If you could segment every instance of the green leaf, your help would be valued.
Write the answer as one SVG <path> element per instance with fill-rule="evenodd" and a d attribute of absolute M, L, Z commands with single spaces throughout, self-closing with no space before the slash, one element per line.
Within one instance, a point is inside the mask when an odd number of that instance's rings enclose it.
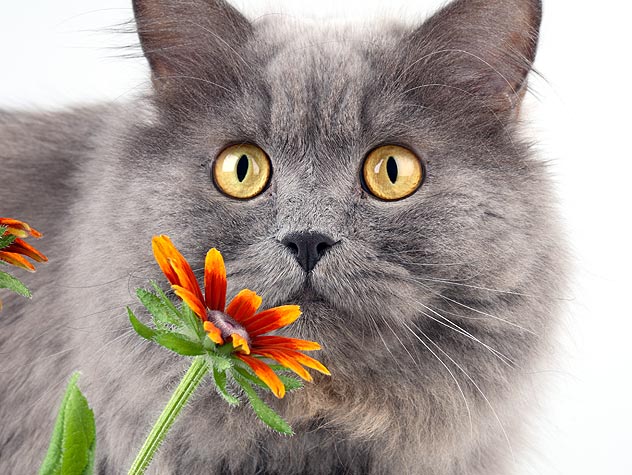
<path fill-rule="evenodd" d="M 16 237 L 15 235 L 11 234 L 4 235 L 4 230 L 6 230 L 6 228 L 0 227 L 0 249 L 2 249 L 8 246 L 15 241 Z"/>
<path fill-rule="evenodd" d="M 206 338 L 206 332 L 204 331 L 203 324 L 201 320 L 185 302 L 182 306 L 180 312 L 182 320 L 180 326 L 189 330 L 191 334 L 191 337 L 196 337 L 201 340 L 202 338 Z"/>
<path fill-rule="evenodd" d="M 27 287 L 18 279 L 5 272 L 0 271 L 0 288 L 5 288 L 17 293 L 28 298 L 31 298 L 31 294 Z"/>
<path fill-rule="evenodd" d="M 154 323 L 156 327 L 169 328 L 169 325 L 180 325 L 179 315 L 166 305 L 164 303 L 161 298 L 151 292 L 141 288 L 136 291 L 137 296 L 141 302 L 153 317 Z"/>
<path fill-rule="evenodd" d="M 220 394 L 229 404 L 233 405 L 237 405 L 240 403 L 239 399 L 234 396 L 228 392 L 226 385 L 227 385 L 227 376 L 225 371 L 219 371 L 214 366 L 213 371 L 213 376 L 217 389 Z"/>
<path fill-rule="evenodd" d="M 150 282 L 154 289 L 158 297 L 165 306 L 172 312 L 179 316 L 180 316 L 180 313 L 173 303 L 166 295 L 163 291 L 154 280 Z"/>
<path fill-rule="evenodd" d="M 287 435 L 293 435 L 294 433 L 289 424 L 278 414 L 260 399 L 256 392 L 249 382 L 240 377 L 235 378 L 235 379 L 245 392 L 252 407 L 255 413 L 264 423 L 277 432 Z"/>
<path fill-rule="evenodd" d="M 285 387 L 287 392 L 290 392 L 299 389 L 303 388 L 303 383 L 300 379 L 290 376 L 279 374 L 279 377 L 283 383 Z"/>
<path fill-rule="evenodd" d="M 93 412 L 89 407 L 88 402 L 77 386 L 78 373 L 73 373 L 67 388 L 57 417 L 48 451 L 39 471 L 40 475 L 91 475 L 93 471 L 96 445 L 96 432 Z"/>
<path fill-rule="evenodd" d="M 211 352 L 209 354 L 213 367 L 219 371 L 223 372 L 233 367 L 233 363 L 234 359 Z"/>
<path fill-rule="evenodd" d="M 142 337 L 149 340 L 153 340 L 158 333 L 156 331 L 140 322 L 135 316 L 131 309 L 128 306 L 127 308 L 129 319 L 135 331 Z"/>
<path fill-rule="evenodd" d="M 163 333 L 158 333 L 152 338 L 155 342 L 181 355 L 188 356 L 193 356 L 205 354 L 206 350 L 203 345 L 199 342 L 192 341 L 182 335 L 171 332 L 167 332 Z"/>

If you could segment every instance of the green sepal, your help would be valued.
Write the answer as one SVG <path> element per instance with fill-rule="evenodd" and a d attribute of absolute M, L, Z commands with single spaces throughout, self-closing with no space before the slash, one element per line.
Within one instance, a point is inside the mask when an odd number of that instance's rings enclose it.
<path fill-rule="evenodd" d="M 129 307 L 127 307 L 128 315 L 133 328 L 140 336 L 144 338 L 149 340 L 153 340 L 158 333 L 156 331 L 140 322 Z"/>
<path fill-rule="evenodd" d="M 206 333 L 203 327 L 203 324 L 201 320 L 186 303 L 183 302 L 181 310 L 180 309 L 181 321 L 182 323 L 180 324 L 183 329 L 189 329 L 191 334 L 190 336 L 201 340 L 206 337 Z"/>
<path fill-rule="evenodd" d="M 241 377 L 233 373 L 237 382 L 243 389 L 256 415 L 267 425 L 274 430 L 285 435 L 295 435 L 290 425 L 278 414 L 274 410 L 261 400 L 254 389 L 248 381 Z"/>
<path fill-rule="evenodd" d="M 17 237 L 16 236 L 12 234 L 8 234 L 4 235 L 4 231 L 5 232 L 7 228 L 5 227 L 0 227 L 0 249 L 2 249 L 8 246 L 12 243 L 14 242 Z"/>
<path fill-rule="evenodd" d="M 74 373 L 71 378 L 62 401 L 54 427 L 48 451 L 39 471 L 39 475 L 64 475 L 68 474 L 89 475 L 94 474 L 94 465 L 96 445 L 96 432 L 93 412 L 90 408 L 86 399 L 77 386 L 78 373 Z"/>
<path fill-rule="evenodd" d="M 17 293 L 28 298 L 31 298 L 31 294 L 27 287 L 19 280 L 6 272 L 0 271 L 0 288 L 5 288 Z"/>
<path fill-rule="evenodd" d="M 182 335 L 171 332 L 166 332 L 164 333 L 158 333 L 152 338 L 155 342 L 164 347 L 181 355 L 188 356 L 204 355 L 207 351 L 202 344 L 191 340 Z"/>
<path fill-rule="evenodd" d="M 278 376 L 283 383 L 285 387 L 287 392 L 290 392 L 304 387 L 302 380 L 294 377 L 281 374 L 278 374 Z"/>
<path fill-rule="evenodd" d="M 178 321 L 178 315 L 165 305 L 162 299 L 153 293 L 139 287 L 136 292 L 137 296 L 141 302 L 153 317 L 154 324 L 159 328 L 167 329 L 171 325 L 177 325 L 181 322 Z"/>
<path fill-rule="evenodd" d="M 240 402 L 238 398 L 229 393 L 227 389 L 227 376 L 225 371 L 218 371 L 214 366 L 213 371 L 213 377 L 217 388 L 219 393 L 229 404 L 234 406 L 239 405 Z"/>
<path fill-rule="evenodd" d="M 209 354 L 213 367 L 219 371 L 224 372 L 234 366 L 233 363 L 235 359 L 215 353 L 211 352 Z"/>

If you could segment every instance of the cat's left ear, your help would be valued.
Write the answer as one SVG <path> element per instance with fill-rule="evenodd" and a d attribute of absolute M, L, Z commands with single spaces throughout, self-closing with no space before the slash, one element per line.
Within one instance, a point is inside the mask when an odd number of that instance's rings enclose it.
<path fill-rule="evenodd" d="M 205 86 L 214 84 L 225 87 L 238 78 L 242 64 L 245 60 L 238 50 L 251 37 L 253 30 L 251 23 L 240 13 L 224 0 L 133 0 L 133 7 L 141 46 L 151 68 L 154 85 L 158 93 L 180 88 L 183 84 Z"/>
<path fill-rule="evenodd" d="M 402 74 L 409 82 L 411 87 L 428 88 L 427 96 L 437 100 L 447 100 L 461 93 L 499 114 L 515 109 L 520 103 L 526 89 L 526 80 L 535 58 L 542 12 L 541 0 L 455 0 L 437 13 L 405 39 L 402 57 L 400 52 Z"/>

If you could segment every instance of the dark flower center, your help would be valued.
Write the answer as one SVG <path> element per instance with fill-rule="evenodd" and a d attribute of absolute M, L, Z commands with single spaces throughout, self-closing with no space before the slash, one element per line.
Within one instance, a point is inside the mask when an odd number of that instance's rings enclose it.
<path fill-rule="evenodd" d="M 230 316 L 222 312 L 214 310 L 209 310 L 207 313 L 207 319 L 217 327 L 221 332 L 221 337 L 225 340 L 233 334 L 237 334 L 244 338 L 249 346 L 251 343 L 251 339 L 246 329 Z"/>

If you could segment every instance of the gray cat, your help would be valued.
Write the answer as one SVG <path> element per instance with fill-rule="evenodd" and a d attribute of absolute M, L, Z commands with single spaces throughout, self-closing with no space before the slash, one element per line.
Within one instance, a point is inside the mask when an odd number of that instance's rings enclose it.
<path fill-rule="evenodd" d="M 124 305 L 137 306 L 132 290 L 152 279 L 167 284 L 151 256 L 150 239 L 154 234 L 167 233 L 201 274 L 205 252 L 215 246 L 226 256 L 230 297 L 245 286 L 263 295 L 265 307 L 288 303 L 301 304 L 304 314 L 285 334 L 320 341 L 324 349 L 316 355 L 333 373 L 282 399 L 268 398 L 298 432 L 291 439 L 270 432 L 246 407 L 231 409 L 211 390 L 200 389 L 148 472 L 164 474 L 507 474 L 518 457 L 528 409 L 527 391 L 541 356 L 547 353 L 564 285 L 564 255 L 547 166 L 533 157 L 531 146 L 520 135 L 520 107 L 536 50 L 541 13 L 540 0 L 455 0 L 415 29 L 391 23 L 364 29 L 304 26 L 275 15 L 250 21 L 222 0 L 134 0 L 134 9 L 142 47 L 152 69 L 153 91 L 127 105 L 113 104 L 47 113 L 0 112 L 1 215 L 23 219 L 46 233 L 39 246 L 51 260 L 27 281 L 36 294 L 30 303 L 7 295 L 0 319 L 0 473 L 31 474 L 42 460 L 65 381 L 74 369 L 82 372 L 81 384 L 98 418 L 98 473 L 123 473 L 188 362 L 139 338 L 130 330 Z M 213 161 L 229 145 L 253 144 L 272 169 L 248 195 L 234 194 L 219 175 Z M 246 151 L 233 171 L 238 188 L 256 164 Z"/>

